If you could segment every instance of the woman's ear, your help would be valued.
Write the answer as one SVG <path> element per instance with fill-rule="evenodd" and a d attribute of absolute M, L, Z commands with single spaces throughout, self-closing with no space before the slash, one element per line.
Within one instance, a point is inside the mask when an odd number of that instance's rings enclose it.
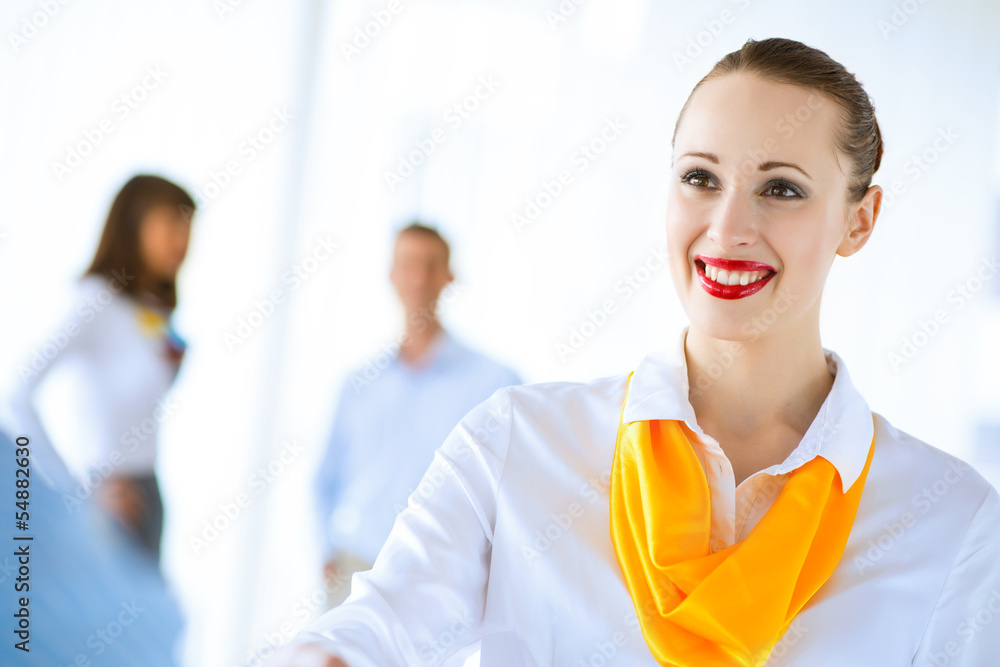
<path fill-rule="evenodd" d="M 850 205 L 849 216 L 849 226 L 837 250 L 837 254 L 844 257 L 854 254 L 866 244 L 871 235 L 881 207 L 883 191 L 879 185 L 871 185 L 859 203 Z"/>

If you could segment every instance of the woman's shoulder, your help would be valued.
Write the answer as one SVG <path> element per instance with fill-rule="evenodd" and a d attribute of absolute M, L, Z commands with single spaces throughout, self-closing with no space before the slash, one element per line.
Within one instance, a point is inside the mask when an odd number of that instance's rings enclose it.
<path fill-rule="evenodd" d="M 497 390 L 485 401 L 467 415 L 466 426 L 473 428 L 486 426 L 489 432 L 499 435 L 505 449 L 513 442 L 527 444 L 534 450 L 560 451 L 564 453 L 586 447 L 585 443 L 594 440 L 614 442 L 614 432 L 624 399 L 627 373 L 588 381 L 550 381 L 508 386 Z"/>
<path fill-rule="evenodd" d="M 487 418 L 507 424 L 516 420 L 524 424 L 531 424 L 538 429 L 552 428 L 569 420 L 574 420 L 579 424 L 584 424 L 596 417 L 605 422 L 608 415 L 616 416 L 621 407 L 628 375 L 622 374 L 585 381 L 549 381 L 505 386 L 495 390 L 490 396 L 467 414 L 466 421 L 478 420 Z"/>
<path fill-rule="evenodd" d="M 495 462 L 498 477 L 508 468 L 507 461 L 512 455 L 521 463 L 515 468 L 535 480 L 542 470 L 551 471 L 590 455 L 603 463 L 610 455 L 606 450 L 615 444 L 614 434 L 624 397 L 627 373 L 588 381 L 562 381 L 540 382 L 502 387 L 467 413 L 453 431 L 444 448 L 459 459 L 466 455 L 462 450 L 474 444 L 478 449 L 477 459 Z"/>
<path fill-rule="evenodd" d="M 875 418 L 876 460 L 880 464 L 877 469 L 886 479 L 886 484 L 904 495 L 912 509 L 921 513 L 936 509 L 949 509 L 957 517 L 962 514 L 974 515 L 993 498 L 995 518 L 1000 522 L 1000 506 L 997 502 L 997 491 L 987 479 L 965 460 L 926 442 L 896 427 L 880 414 L 873 413 Z"/>
<path fill-rule="evenodd" d="M 538 382 L 511 386 L 498 390 L 497 394 L 504 393 L 516 410 L 532 414 L 553 413 L 568 413 L 580 415 L 588 409 L 612 407 L 616 410 L 620 408 L 628 378 L 627 374 L 623 373 L 584 381 L 556 381 Z"/>
<path fill-rule="evenodd" d="M 104 276 L 92 273 L 87 273 L 78 279 L 76 284 L 78 292 L 82 294 L 96 294 L 101 288 L 106 286 L 107 280 Z"/>
<path fill-rule="evenodd" d="M 92 306 L 96 304 L 106 305 L 127 296 L 124 290 L 124 283 L 119 273 L 112 276 L 90 273 L 81 276 L 76 284 L 76 292 L 80 300 Z"/>
<path fill-rule="evenodd" d="M 135 306 L 134 301 L 123 289 L 122 283 L 114 277 L 94 274 L 87 274 L 80 278 L 75 285 L 75 298 L 71 318 L 85 331 L 89 331 L 91 335 L 107 336 L 109 332 L 120 331 L 121 318 L 133 313 Z"/>
<path fill-rule="evenodd" d="M 107 313 L 120 309 L 118 293 L 114 291 L 114 283 L 104 276 L 92 274 L 86 274 L 64 290 L 60 295 L 58 308 L 54 308 L 49 332 L 47 336 L 49 345 L 44 355 L 49 362 L 71 350 L 88 349 L 115 327 L 108 323 Z"/>

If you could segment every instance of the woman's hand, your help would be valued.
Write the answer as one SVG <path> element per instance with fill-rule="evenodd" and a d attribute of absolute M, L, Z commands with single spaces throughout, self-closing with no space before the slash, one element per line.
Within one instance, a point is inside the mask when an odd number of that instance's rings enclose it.
<path fill-rule="evenodd" d="M 287 649 L 276 655 L 274 659 L 266 667 L 350 667 L 343 660 L 326 652 L 319 642 L 306 642 Z"/>
<path fill-rule="evenodd" d="M 342 576 L 342 568 L 339 559 L 334 557 L 329 559 L 324 565 L 323 575 L 324 581 L 331 582 L 339 581 Z"/>
<path fill-rule="evenodd" d="M 109 477 L 102 485 L 98 498 L 100 505 L 124 526 L 129 529 L 135 530 L 146 516 L 148 509 L 141 487 L 134 482 L 123 478 Z"/>

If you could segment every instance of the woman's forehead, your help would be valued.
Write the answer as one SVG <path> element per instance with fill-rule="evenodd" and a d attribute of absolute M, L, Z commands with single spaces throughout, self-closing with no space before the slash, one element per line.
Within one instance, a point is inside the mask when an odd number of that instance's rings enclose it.
<path fill-rule="evenodd" d="M 675 157 L 691 152 L 716 154 L 722 164 L 734 160 L 742 162 L 750 155 L 762 161 L 786 161 L 812 164 L 820 172 L 824 162 L 839 172 L 838 157 L 836 153 L 836 133 L 840 119 L 840 108 L 831 99 L 816 90 L 801 86 L 774 82 L 754 75 L 730 74 L 705 82 L 694 92 L 679 124 L 675 141 Z"/>

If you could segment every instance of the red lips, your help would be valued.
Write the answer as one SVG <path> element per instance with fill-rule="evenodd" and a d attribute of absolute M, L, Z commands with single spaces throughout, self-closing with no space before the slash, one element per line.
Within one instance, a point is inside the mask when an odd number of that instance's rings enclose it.
<path fill-rule="evenodd" d="M 701 285 L 709 294 L 718 298 L 732 300 L 747 297 L 761 290 L 777 273 L 772 266 L 761 262 L 725 259 L 700 255 L 695 255 L 695 264 Z M 767 275 L 748 285 L 722 285 L 710 279 L 705 273 L 705 264 L 729 271 L 754 272 L 768 272 Z"/>
<path fill-rule="evenodd" d="M 765 263 L 750 261 L 734 260 L 696 255 L 693 259 L 715 267 L 729 271 L 768 271 L 775 272 L 775 268 Z"/>

